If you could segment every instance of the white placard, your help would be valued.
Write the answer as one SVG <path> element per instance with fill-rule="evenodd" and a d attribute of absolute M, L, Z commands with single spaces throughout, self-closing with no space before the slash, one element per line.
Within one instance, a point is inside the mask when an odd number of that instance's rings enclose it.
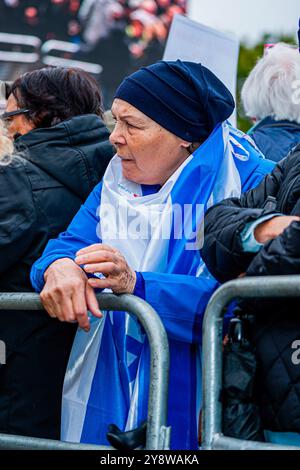
<path fill-rule="evenodd" d="M 163 58 L 164 60 L 173 61 L 178 59 L 187 61 L 200 62 L 214 73 L 228 88 L 236 100 L 237 73 L 239 50 L 239 40 L 235 35 L 219 31 L 196 22 L 182 15 L 175 15 L 170 30 Z M 236 112 L 230 120 L 236 126 Z"/>

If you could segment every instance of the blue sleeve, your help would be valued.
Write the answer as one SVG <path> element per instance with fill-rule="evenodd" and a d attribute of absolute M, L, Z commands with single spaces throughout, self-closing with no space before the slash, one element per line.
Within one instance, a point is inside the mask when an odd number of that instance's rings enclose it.
<path fill-rule="evenodd" d="M 202 325 L 204 312 L 210 297 L 219 285 L 217 281 L 206 271 L 198 277 L 186 275 L 171 274 L 147 272 L 142 273 L 145 283 L 145 299 L 158 313 L 170 338 L 178 341 L 190 343 L 196 343 L 200 344 L 202 340 Z"/>
<path fill-rule="evenodd" d="M 252 253 L 256 253 L 260 250 L 263 245 L 263 244 L 258 242 L 255 238 L 254 233 L 256 227 L 262 223 L 275 217 L 277 217 L 281 215 L 279 214 L 271 214 L 258 218 L 255 222 L 251 222 L 246 225 L 240 236 L 241 236 L 242 245 L 244 253 L 245 252 Z"/>
<path fill-rule="evenodd" d="M 95 188 L 74 218 L 66 231 L 59 235 L 57 239 L 50 240 L 47 245 L 42 256 L 33 265 L 31 271 L 31 282 L 35 290 L 39 292 L 43 289 L 44 283 L 44 274 L 47 268 L 57 259 L 66 258 L 74 259 L 77 251 L 89 245 L 101 242 L 97 234 L 97 230 L 99 221 L 98 212 L 99 208 L 102 183 L 95 187 Z"/>
<path fill-rule="evenodd" d="M 141 298 L 141 299 L 145 300 L 145 282 L 143 277 L 141 273 L 140 272 L 136 272 L 136 281 L 135 288 L 133 294 L 134 295 Z"/>

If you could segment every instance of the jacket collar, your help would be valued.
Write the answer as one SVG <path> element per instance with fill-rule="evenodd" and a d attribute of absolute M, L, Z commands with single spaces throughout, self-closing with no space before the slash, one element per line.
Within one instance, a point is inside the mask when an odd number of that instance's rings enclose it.
<path fill-rule="evenodd" d="M 264 127 L 290 127 L 295 128 L 300 131 L 300 124 L 297 123 L 292 121 L 286 120 L 275 120 L 273 117 L 269 116 L 263 119 L 253 126 L 249 132 L 250 134 L 255 131 Z"/>

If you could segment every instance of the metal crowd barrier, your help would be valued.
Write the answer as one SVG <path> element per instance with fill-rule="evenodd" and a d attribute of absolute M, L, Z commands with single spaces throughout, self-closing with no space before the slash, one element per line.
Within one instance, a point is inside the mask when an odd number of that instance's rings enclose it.
<path fill-rule="evenodd" d="M 75 67 L 84 69 L 87 72 L 94 75 L 99 75 L 103 72 L 103 67 L 99 64 L 87 62 L 81 60 L 73 59 L 72 56 L 77 53 L 80 49 L 79 45 L 64 41 L 54 40 L 48 40 L 41 46 L 42 62 L 43 64 L 52 66 L 71 67 Z M 70 57 L 66 59 L 65 54 L 70 55 Z"/>
<path fill-rule="evenodd" d="M 101 294 L 97 296 L 100 309 L 105 310 L 125 311 L 135 316 L 143 326 L 148 338 L 151 352 L 149 401 L 148 407 L 146 445 L 145 450 L 162 450 L 169 449 L 171 428 L 167 426 L 167 414 L 169 371 L 169 346 L 166 332 L 158 315 L 152 307 L 142 299 L 126 294 L 117 296 L 112 294 Z M 107 450 L 112 448 L 104 446 L 70 443 L 59 441 L 4 434 L 0 434 L 0 449 L 54 450 Z M 38 294 L 30 293 L 0 293 L 0 310 L 34 310 L 39 311 L 43 308 Z"/>
<path fill-rule="evenodd" d="M 224 436 L 222 432 L 222 404 L 220 399 L 222 387 L 222 361 L 223 319 L 225 308 L 232 300 L 248 298 L 273 298 L 300 297 L 300 276 L 274 276 L 270 277 L 247 278 L 229 282 L 218 289 L 212 297 L 206 309 L 203 327 L 203 394 L 202 423 L 202 449 L 208 450 L 300 450 L 300 447 L 288 446 L 235 439 Z"/>
<path fill-rule="evenodd" d="M 29 35 L 5 33 L 0 32 L 0 79 L 5 80 L 14 81 L 19 76 L 26 72 L 38 67 L 40 58 L 40 53 L 41 41 L 38 37 Z"/>
<path fill-rule="evenodd" d="M 0 78 L 3 80 L 10 80 L 14 81 L 17 77 L 28 71 L 35 69 L 42 65 L 51 66 L 74 67 L 82 68 L 89 73 L 95 75 L 98 79 L 103 70 L 102 64 L 87 62 L 83 60 L 73 59 L 74 55 L 80 51 L 80 46 L 71 42 L 55 40 L 49 40 L 43 43 L 38 37 L 29 35 L 5 33 L 0 32 Z"/>
<path fill-rule="evenodd" d="M 9 62 L 13 62 L 33 64 L 37 63 L 39 60 L 39 50 L 41 46 L 41 41 L 38 37 L 34 36 L 18 34 L 4 33 L 0 32 L 0 45 L 9 46 L 10 50 L 2 50 L 0 46 L 0 61 Z"/>

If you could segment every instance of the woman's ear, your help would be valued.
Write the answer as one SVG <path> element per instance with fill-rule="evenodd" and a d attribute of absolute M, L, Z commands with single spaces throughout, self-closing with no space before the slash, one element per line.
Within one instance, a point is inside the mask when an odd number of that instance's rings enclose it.
<path fill-rule="evenodd" d="M 187 151 L 189 154 L 190 155 L 194 153 L 202 144 L 203 142 L 200 141 L 196 142 L 190 142 L 183 140 L 181 140 L 180 143 L 180 147 Z"/>
<path fill-rule="evenodd" d="M 185 142 L 182 142 L 181 146 L 185 148 L 189 153 L 189 154 L 193 154 L 201 145 L 203 143 L 199 142 L 196 142 L 192 143 L 184 141 Z"/>
<path fill-rule="evenodd" d="M 192 144 L 191 142 L 183 141 L 181 141 L 180 144 L 181 147 L 186 149 L 190 149 L 189 148 Z"/>
<path fill-rule="evenodd" d="M 186 152 L 189 154 L 187 155 L 191 155 L 192 152 L 190 152 L 190 146 L 192 145 L 191 142 L 183 141 L 181 141 L 180 144 L 180 148 Z"/>

